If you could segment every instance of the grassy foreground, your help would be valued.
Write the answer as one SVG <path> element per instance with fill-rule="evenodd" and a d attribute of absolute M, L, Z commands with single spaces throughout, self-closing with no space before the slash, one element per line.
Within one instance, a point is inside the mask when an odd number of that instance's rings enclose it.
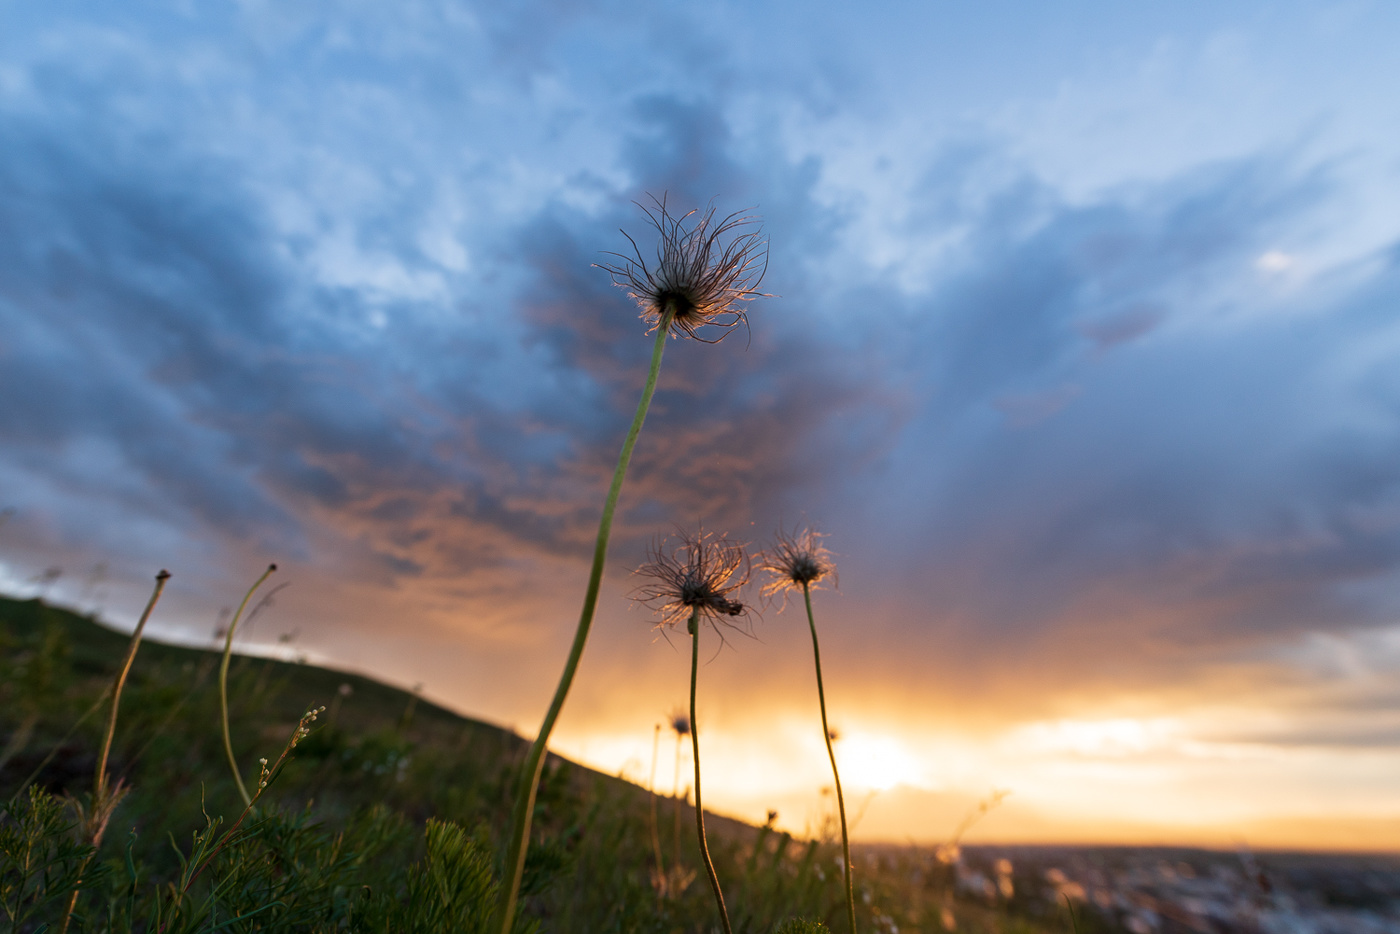
<path fill-rule="evenodd" d="M 128 644 L 127 637 L 42 601 L 0 600 L 0 931 L 59 931 L 74 890 L 80 890 L 69 931 L 487 931 L 499 886 L 512 797 L 529 743 L 510 732 L 460 716 L 364 677 L 279 661 L 236 657 L 229 679 L 232 746 L 250 787 L 257 786 L 260 758 L 274 764 L 309 708 L 326 707 L 247 815 L 224 758 L 216 686 L 217 652 L 143 642 L 125 688 L 108 770 L 125 791 L 94 856 L 75 830 L 76 808 L 90 791 L 108 709 L 102 702 Z M 713 915 L 691 826 L 694 812 L 681 803 L 679 839 L 672 839 L 673 800 L 657 801 L 664 876 L 655 867 L 651 797 L 643 788 L 550 756 L 539 788 L 517 929 L 565 932 L 699 932 L 711 930 Z M 710 815 L 710 849 L 731 905 L 736 932 L 844 930 L 847 926 L 839 841 L 806 841 Z M 858 859 L 858 921 L 861 931 L 943 931 L 952 918 L 951 874 L 934 862 L 911 856 Z M 1018 912 L 957 904 L 958 928 L 1014 933 L 1066 928 L 1063 918 L 1039 923 Z"/>

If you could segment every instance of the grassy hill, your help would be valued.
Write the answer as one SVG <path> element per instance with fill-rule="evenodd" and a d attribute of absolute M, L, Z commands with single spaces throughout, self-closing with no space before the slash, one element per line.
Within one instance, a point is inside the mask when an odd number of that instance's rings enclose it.
<path fill-rule="evenodd" d="M 246 783 L 256 782 L 260 757 L 275 760 L 309 707 L 327 707 L 231 843 L 215 854 L 187 887 L 191 867 L 244 812 L 222 745 L 217 690 L 218 652 L 143 642 L 124 693 L 108 771 L 130 791 L 116 808 L 98 853 L 88 864 L 72 845 L 73 809 L 54 802 L 90 794 L 108 709 L 103 702 L 129 638 L 60 607 L 0 598 L 0 802 L 10 801 L 0 825 L 10 863 L 0 873 L 0 907 L 15 916 L 25 904 L 36 910 L 13 930 L 39 930 L 63 915 L 62 868 L 87 867 L 72 930 L 443 930 L 475 930 L 481 910 L 467 898 L 487 899 L 526 742 L 501 728 L 463 717 L 365 677 L 274 660 L 236 656 L 230 674 L 231 738 Z M 525 925 L 556 932 L 702 932 L 715 926 L 713 905 L 699 868 L 689 807 L 553 756 L 541 787 L 525 885 Z M 718 817 L 707 817 L 711 846 L 737 931 L 766 932 L 798 916 L 845 928 L 838 847 L 830 841 L 804 841 Z M 952 875 L 915 857 L 872 853 L 856 860 L 864 931 L 944 931 Z M 1020 913 L 958 905 L 962 929 L 1039 930 Z M 14 868 L 41 850 L 53 879 L 25 882 Z M 47 836 L 27 786 L 52 795 Z M 169 920 L 181 888 L 190 904 Z M 672 836 L 675 807 L 681 808 L 679 838 Z"/>

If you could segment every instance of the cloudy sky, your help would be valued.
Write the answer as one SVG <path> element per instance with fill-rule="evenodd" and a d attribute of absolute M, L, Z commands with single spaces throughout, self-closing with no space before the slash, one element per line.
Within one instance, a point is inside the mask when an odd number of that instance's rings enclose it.
<path fill-rule="evenodd" d="M 973 833 L 979 839 L 1169 841 L 1321 846 L 1400 846 L 1400 133 L 1399 7 L 1383 3 L 886 3 L 856 19 L 841 4 L 515 3 L 10 3 L 0 2 L 0 501 L 0 587 L 70 602 L 129 628 L 158 568 L 175 574 L 154 626 L 169 637 L 203 642 L 269 560 L 286 586 L 246 638 L 253 646 L 292 632 L 302 653 L 423 689 L 438 702 L 533 735 L 568 647 L 605 486 L 642 381 L 650 342 L 634 306 L 593 263 L 651 233 L 635 202 L 666 192 L 670 205 L 761 214 L 771 262 L 750 326 L 717 345 L 673 341 L 623 497 L 597 624 L 555 739 L 559 752 L 646 781 L 655 724 L 685 697 L 689 652 L 627 598 L 649 540 L 697 522 L 760 548 L 777 527 L 812 523 L 839 557 L 841 587 L 816 598 L 833 717 L 862 838 L 940 840 L 993 788 L 1013 792 Z M 700 687 L 708 804 L 751 820 L 775 806 L 789 830 L 819 827 L 828 800 L 805 620 L 773 606 L 724 649 L 711 631 Z M 657 785 L 669 791 L 675 762 L 667 739 Z"/>

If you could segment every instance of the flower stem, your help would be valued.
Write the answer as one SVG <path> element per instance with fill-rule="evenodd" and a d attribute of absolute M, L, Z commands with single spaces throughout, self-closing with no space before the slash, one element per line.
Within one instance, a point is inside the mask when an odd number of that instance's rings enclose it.
<path fill-rule="evenodd" d="M 219 689 L 222 733 L 222 737 L 229 764 L 238 790 L 247 807 L 251 807 L 253 799 L 249 794 L 242 780 L 231 745 L 227 688 L 227 677 L 230 660 L 232 643 L 237 625 L 253 594 L 276 569 L 276 564 L 271 564 L 246 593 L 231 621 L 226 634 L 226 640 L 219 672 Z"/>
<path fill-rule="evenodd" d="M 688 625 L 692 640 L 692 657 L 690 695 L 690 720 L 695 777 L 695 808 L 699 849 L 707 870 L 710 883 L 715 896 L 725 934 L 733 934 L 719 883 L 708 848 L 704 825 L 703 807 L 701 793 L 701 778 L 698 739 L 698 722 L 696 718 L 696 688 L 698 668 L 698 653 L 699 628 L 698 610 L 693 610 Z"/>
<path fill-rule="evenodd" d="M 804 598 L 813 644 L 816 675 L 824 738 L 832 768 L 841 824 L 844 872 L 849 922 L 852 934 L 856 934 L 856 922 L 853 886 L 853 866 L 851 862 L 845 806 L 827 715 L 822 676 L 819 645 L 810 596 L 810 586 L 803 582 Z"/>
<path fill-rule="evenodd" d="M 600 521 L 589 579 L 579 622 L 567 660 L 551 704 L 526 758 L 512 816 L 512 834 L 505 867 L 507 878 L 502 888 L 498 917 L 500 934 L 511 934 L 528 844 L 536 796 L 545 758 L 547 742 L 566 698 L 583 652 L 596 607 L 614 512 L 634 448 L 655 390 L 672 313 L 669 307 L 658 324 L 649 371 L 635 415 L 621 451 Z"/>
<path fill-rule="evenodd" d="M 678 731 L 676 738 L 676 750 L 672 800 L 673 804 L 673 866 L 679 870 L 680 864 L 680 808 L 681 796 L 679 782 L 679 776 L 681 757 L 681 735 Z"/>
<path fill-rule="evenodd" d="M 122 666 L 113 684 L 111 708 L 103 744 L 99 755 L 95 774 L 94 801 L 104 798 L 107 784 L 106 769 L 115 732 L 121 695 L 141 641 L 144 628 L 171 574 L 163 569 L 155 578 L 156 582 L 153 592 L 135 628 Z"/>
<path fill-rule="evenodd" d="M 94 849 L 85 856 L 81 862 L 72 893 L 59 927 L 59 934 L 66 934 L 82 890 L 85 874 L 106 829 L 107 820 L 124 793 L 120 781 L 112 798 L 108 798 L 107 765 L 115 733 L 121 694 L 139 646 L 144 628 L 170 576 L 169 571 L 161 570 L 156 577 L 155 587 L 133 633 L 122 665 L 111 688 L 112 698 L 108 724 L 96 766 L 93 792 L 85 825 L 86 840 Z"/>
<path fill-rule="evenodd" d="M 658 894 L 664 893 L 664 882 L 667 878 L 661 851 L 658 824 L 658 808 L 655 781 L 657 762 L 659 751 L 659 738 L 662 727 L 659 723 L 655 725 L 653 743 L 653 751 L 650 776 L 648 786 L 650 809 L 650 827 L 657 877 L 662 881 L 662 885 L 658 887 Z"/>

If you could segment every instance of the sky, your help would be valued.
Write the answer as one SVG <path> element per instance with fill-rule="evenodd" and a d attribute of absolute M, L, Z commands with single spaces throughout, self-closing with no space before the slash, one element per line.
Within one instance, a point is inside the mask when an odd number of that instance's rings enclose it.
<path fill-rule="evenodd" d="M 670 793 L 678 769 L 673 734 L 654 730 L 687 697 L 689 646 L 629 597 L 649 543 L 700 525 L 760 550 L 778 528 L 820 528 L 839 565 L 839 586 L 815 594 L 828 699 L 857 839 L 936 843 L 993 792 L 1009 792 L 966 839 L 1388 849 L 1400 847 L 1400 106 L 1393 44 L 1400 8 L 1383 2 L 883 3 L 855 18 L 841 4 L 348 2 L 0 3 L 0 509 L 0 590 L 69 603 L 129 630 L 160 567 L 174 574 L 151 628 L 163 637 L 203 644 L 269 561 L 282 588 L 239 641 L 247 651 L 285 651 L 414 687 L 439 704 L 534 735 L 576 624 L 601 502 L 643 379 L 651 341 L 634 305 L 594 263 L 655 238 L 637 202 L 758 214 L 769 243 L 768 272 L 743 328 L 716 345 L 673 340 L 621 500 L 596 623 L 552 746 L 562 754 Z M 753 594 L 752 635 L 703 631 L 698 708 L 707 804 L 726 814 L 819 834 L 832 812 L 805 618 Z"/>

